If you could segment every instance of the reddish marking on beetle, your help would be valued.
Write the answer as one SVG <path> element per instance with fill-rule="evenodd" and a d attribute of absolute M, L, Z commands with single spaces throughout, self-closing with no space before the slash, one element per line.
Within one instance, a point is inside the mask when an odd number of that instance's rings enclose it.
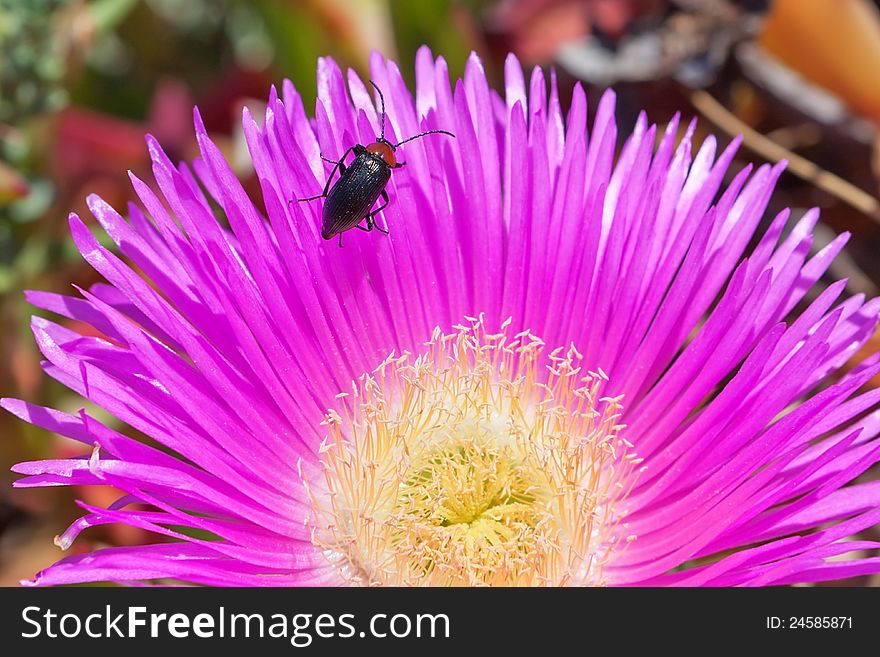
<path fill-rule="evenodd" d="M 396 158 L 393 147 L 388 142 L 376 142 L 369 144 L 366 148 L 367 152 L 374 155 L 377 155 L 383 159 L 389 167 L 395 167 L 396 163 Z"/>

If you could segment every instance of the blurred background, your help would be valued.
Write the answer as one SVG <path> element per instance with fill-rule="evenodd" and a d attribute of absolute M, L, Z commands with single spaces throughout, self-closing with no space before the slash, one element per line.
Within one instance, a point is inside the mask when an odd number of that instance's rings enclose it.
<path fill-rule="evenodd" d="M 575 81 L 584 81 L 592 104 L 605 86 L 615 86 L 624 136 L 643 107 L 652 121 L 664 124 L 677 112 L 700 119 L 697 142 L 712 132 L 725 144 L 734 134 L 746 134 L 734 172 L 747 162 L 790 160 L 767 215 L 789 205 L 795 218 L 812 205 L 823 208 L 815 248 L 821 248 L 843 230 L 854 236 L 825 282 L 848 276 L 850 293 L 877 294 L 880 283 L 880 139 L 880 0 L 0 0 L 0 394 L 76 412 L 85 402 L 42 374 L 22 290 L 39 289 L 69 293 L 71 281 L 87 287 L 99 281 L 68 240 L 67 215 L 72 209 L 86 219 L 85 197 L 94 191 L 120 209 L 132 196 L 125 171 L 150 176 L 143 133 L 153 132 L 174 159 L 190 159 L 196 151 L 191 126 L 191 107 L 198 103 L 208 129 L 246 182 L 252 175 L 238 121 L 245 103 L 258 111 L 270 85 L 288 76 L 303 93 L 307 108 L 314 107 L 316 58 L 327 54 L 366 77 L 368 55 L 374 48 L 397 60 L 411 84 L 415 51 L 423 43 L 448 60 L 452 76 L 460 76 L 470 50 L 479 53 L 496 88 L 503 88 L 503 62 L 508 51 L 515 51 L 525 66 L 555 66 L 564 104 Z M 118 495 L 99 488 L 12 490 L 9 466 L 19 461 L 79 454 L 82 448 L 0 412 L 0 585 L 12 586 L 63 556 L 51 541 L 77 516 L 74 497 L 105 505 Z M 89 530 L 74 544 L 73 551 L 149 540 L 136 529 L 111 525 Z M 835 585 L 880 586 L 878 576 L 855 578 Z M 877 340 L 864 353 L 878 351 Z M 880 541 L 877 527 L 868 534 Z"/>

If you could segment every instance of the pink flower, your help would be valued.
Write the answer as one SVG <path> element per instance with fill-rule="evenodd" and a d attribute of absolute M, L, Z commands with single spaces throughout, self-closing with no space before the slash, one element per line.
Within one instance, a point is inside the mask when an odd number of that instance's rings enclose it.
<path fill-rule="evenodd" d="M 127 493 L 108 509 L 92 507 L 58 539 L 64 549 L 89 526 L 118 522 L 149 530 L 168 540 L 151 545 L 109 548 L 64 559 L 36 576 L 33 584 L 167 580 L 222 585 L 402 584 L 763 585 L 818 581 L 880 571 L 878 557 L 840 556 L 879 547 L 848 538 L 880 521 L 880 482 L 851 483 L 880 458 L 878 392 L 856 393 L 880 368 L 876 354 L 832 384 L 828 378 L 864 343 L 877 324 L 878 301 L 842 299 L 843 281 L 833 284 L 807 304 L 805 296 L 846 241 L 844 236 L 810 258 L 812 210 L 783 238 L 786 211 L 755 236 L 781 167 L 746 168 L 720 189 L 737 143 L 717 155 L 712 137 L 692 157 L 690 132 L 676 148 L 677 120 L 660 137 L 642 115 L 617 158 L 612 92 L 600 99 L 587 137 L 587 99 L 576 87 L 567 118 L 561 114 L 555 82 L 536 68 L 528 85 L 515 58 L 507 61 L 505 98 L 491 91 L 476 56 L 451 90 L 445 63 L 423 48 L 417 58 L 417 94 L 413 100 L 395 64 L 374 56 L 370 75 L 386 96 L 388 138 L 396 141 L 428 129 L 448 129 L 457 137 L 429 136 L 402 146 L 380 222 L 391 234 L 347 232 L 342 249 L 320 237 L 321 202 L 287 203 L 320 192 L 333 165 L 321 162 L 379 134 L 379 117 L 367 85 L 329 60 L 319 62 L 316 118 L 310 122 L 292 83 L 271 94 L 262 127 L 245 111 L 244 126 L 266 209 L 253 204 L 195 116 L 201 159 L 177 166 L 148 138 L 160 198 L 132 176 L 141 205 L 128 207 L 127 219 L 94 196 L 89 207 L 127 260 L 102 247 L 77 216 L 71 215 L 71 234 L 83 257 L 108 281 L 74 297 L 31 291 L 32 304 L 98 328 L 108 339 L 86 337 L 45 319 L 32 320 L 48 374 L 154 441 L 149 444 L 113 429 L 82 410 L 77 416 L 8 399 L 3 406 L 25 420 L 85 443 L 83 458 L 18 464 L 19 486 L 110 484 Z M 217 221 L 211 202 L 218 204 L 230 226 Z"/>

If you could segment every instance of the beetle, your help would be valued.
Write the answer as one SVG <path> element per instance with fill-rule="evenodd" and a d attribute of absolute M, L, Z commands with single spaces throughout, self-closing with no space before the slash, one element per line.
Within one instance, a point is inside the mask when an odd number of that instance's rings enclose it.
<path fill-rule="evenodd" d="M 395 144 L 385 139 L 385 105 L 384 96 L 378 86 L 370 79 L 381 100 L 381 132 L 374 142 L 368 145 L 356 144 L 348 148 L 339 160 L 333 160 L 321 155 L 323 160 L 334 165 L 322 193 L 311 197 L 295 199 L 301 202 L 327 198 L 323 207 L 321 237 L 327 241 L 339 235 L 339 247 L 342 248 L 342 232 L 355 228 L 368 232 L 375 229 L 388 235 L 388 230 L 379 226 L 374 219 L 375 215 L 389 204 L 389 198 L 385 189 L 391 176 L 391 170 L 403 167 L 406 162 L 397 162 L 395 150 L 403 144 L 430 134 L 438 133 L 456 137 L 446 130 L 429 130 L 403 140 Z M 346 167 L 344 161 L 351 151 L 356 155 L 354 161 Z M 381 196 L 383 203 L 377 209 L 371 209 Z M 339 179 L 331 186 L 336 171 L 340 172 Z M 366 227 L 359 224 L 365 218 Z"/>

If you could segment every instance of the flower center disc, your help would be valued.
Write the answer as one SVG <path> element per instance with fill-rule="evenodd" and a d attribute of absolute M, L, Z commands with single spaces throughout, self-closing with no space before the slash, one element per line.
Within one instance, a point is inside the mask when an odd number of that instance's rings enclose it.
<path fill-rule="evenodd" d="M 500 447 L 477 427 L 469 427 L 473 432 L 450 440 L 431 450 L 411 466 L 400 488 L 395 514 L 399 523 L 392 537 L 396 552 L 409 556 L 411 569 L 426 576 L 439 574 L 435 570 L 447 570 L 452 582 L 464 574 L 469 582 L 491 582 L 495 570 L 527 569 L 530 561 L 538 559 L 542 544 L 552 540 L 553 518 L 550 508 L 548 484 L 534 467 L 521 459 L 510 446 Z"/>
<path fill-rule="evenodd" d="M 367 585 L 602 585 L 602 568 L 619 541 L 623 511 L 620 503 L 631 487 L 637 460 L 619 434 L 620 399 L 602 398 L 603 374 L 581 374 L 575 348 L 543 355 L 543 343 L 527 331 L 508 338 L 505 325 L 500 333 L 487 335 L 480 320 L 450 336 L 435 331 L 423 357 L 389 357 L 357 385 L 345 418 L 330 410 L 325 422 L 331 432 L 321 449 L 324 477 L 322 482 L 306 482 L 314 506 L 312 539 L 349 583 Z"/>

